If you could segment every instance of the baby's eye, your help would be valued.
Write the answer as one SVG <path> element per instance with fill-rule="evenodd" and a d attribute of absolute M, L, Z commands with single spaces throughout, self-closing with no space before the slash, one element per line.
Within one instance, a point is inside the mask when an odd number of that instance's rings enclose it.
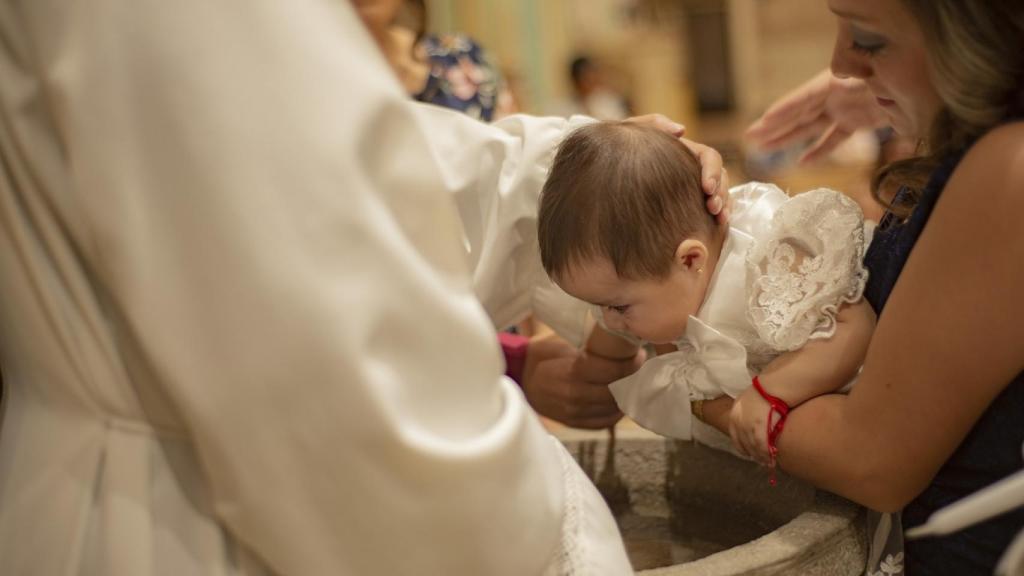
<path fill-rule="evenodd" d="M 629 305 L 622 305 L 620 306 L 607 306 L 607 310 L 608 309 L 619 314 L 624 314 L 629 310 Z"/>

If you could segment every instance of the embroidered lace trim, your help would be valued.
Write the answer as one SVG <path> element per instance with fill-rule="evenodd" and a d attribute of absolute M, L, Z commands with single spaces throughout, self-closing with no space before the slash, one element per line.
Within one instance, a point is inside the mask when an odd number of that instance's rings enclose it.
<path fill-rule="evenodd" d="M 565 505 L 561 539 L 556 559 L 550 563 L 544 572 L 545 576 L 580 576 L 586 573 L 584 562 L 586 557 L 586 552 L 581 535 L 582 525 L 581 500 L 583 496 L 579 485 L 580 477 L 573 469 L 575 463 L 567 452 L 559 447 L 560 460 L 562 467 L 563 484 L 565 488 Z"/>
<path fill-rule="evenodd" d="M 869 236 L 861 210 L 853 200 L 835 191 L 819 189 L 796 196 L 777 210 L 765 238 L 759 238 L 747 255 L 747 276 L 748 316 L 761 338 L 778 351 L 790 351 L 801 347 L 810 339 L 831 337 L 835 331 L 837 310 L 844 304 L 856 302 L 861 298 L 868 278 L 868 271 L 863 265 L 863 257 L 869 241 Z"/>

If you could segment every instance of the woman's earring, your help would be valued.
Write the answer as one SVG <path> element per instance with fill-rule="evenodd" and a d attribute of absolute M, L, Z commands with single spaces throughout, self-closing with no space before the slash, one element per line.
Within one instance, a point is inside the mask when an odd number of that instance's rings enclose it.
<path fill-rule="evenodd" d="M 700 274 L 704 273 L 703 272 L 703 267 L 701 267 L 697 269 L 697 273 Z"/>

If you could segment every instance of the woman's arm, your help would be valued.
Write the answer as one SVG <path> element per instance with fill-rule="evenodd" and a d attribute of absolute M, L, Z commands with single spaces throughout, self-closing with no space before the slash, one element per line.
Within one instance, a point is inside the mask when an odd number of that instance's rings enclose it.
<path fill-rule="evenodd" d="M 843 306 L 836 317 L 835 333 L 827 339 L 812 340 L 799 349 L 781 355 L 766 366 L 759 376 L 762 385 L 766 392 L 783 400 L 791 407 L 795 407 L 815 397 L 837 390 L 853 380 L 864 359 L 875 321 L 875 315 L 869 303 L 863 299 L 856 303 Z M 740 443 L 743 451 L 761 461 L 768 461 L 766 426 L 770 406 L 752 386 L 736 399 L 731 415 L 734 436 Z"/>
<path fill-rule="evenodd" d="M 836 330 L 830 338 L 811 340 L 801 348 L 781 355 L 766 366 L 759 376 L 762 384 L 766 391 L 780 398 L 791 406 L 796 406 L 816 396 L 836 391 L 852 381 L 864 360 L 875 324 L 875 315 L 869 303 L 863 299 L 855 303 L 843 306 L 836 317 Z"/>
<path fill-rule="evenodd" d="M 1024 123 L 993 130 L 974 147 L 955 172 L 911 256 L 880 319 L 857 385 L 849 396 L 830 395 L 811 400 L 791 414 L 779 444 L 779 464 L 789 472 L 875 509 L 898 510 L 921 491 L 961 442 L 989 404 L 1024 367 L 1024 351 L 1019 340 L 1024 313 L 1019 299 L 1024 292 L 1024 237 L 1019 223 L 1024 210 Z"/>

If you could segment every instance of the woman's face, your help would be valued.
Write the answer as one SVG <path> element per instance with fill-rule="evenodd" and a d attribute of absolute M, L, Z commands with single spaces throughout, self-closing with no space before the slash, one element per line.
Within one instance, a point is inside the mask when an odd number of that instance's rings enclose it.
<path fill-rule="evenodd" d="M 839 30 L 831 64 L 833 72 L 838 77 L 853 77 L 863 79 L 889 117 L 893 127 L 899 134 L 912 138 L 926 138 L 933 122 L 942 105 L 929 74 L 925 42 L 917 21 L 906 9 L 900 0 L 828 0 L 829 7 L 839 18 Z"/>

